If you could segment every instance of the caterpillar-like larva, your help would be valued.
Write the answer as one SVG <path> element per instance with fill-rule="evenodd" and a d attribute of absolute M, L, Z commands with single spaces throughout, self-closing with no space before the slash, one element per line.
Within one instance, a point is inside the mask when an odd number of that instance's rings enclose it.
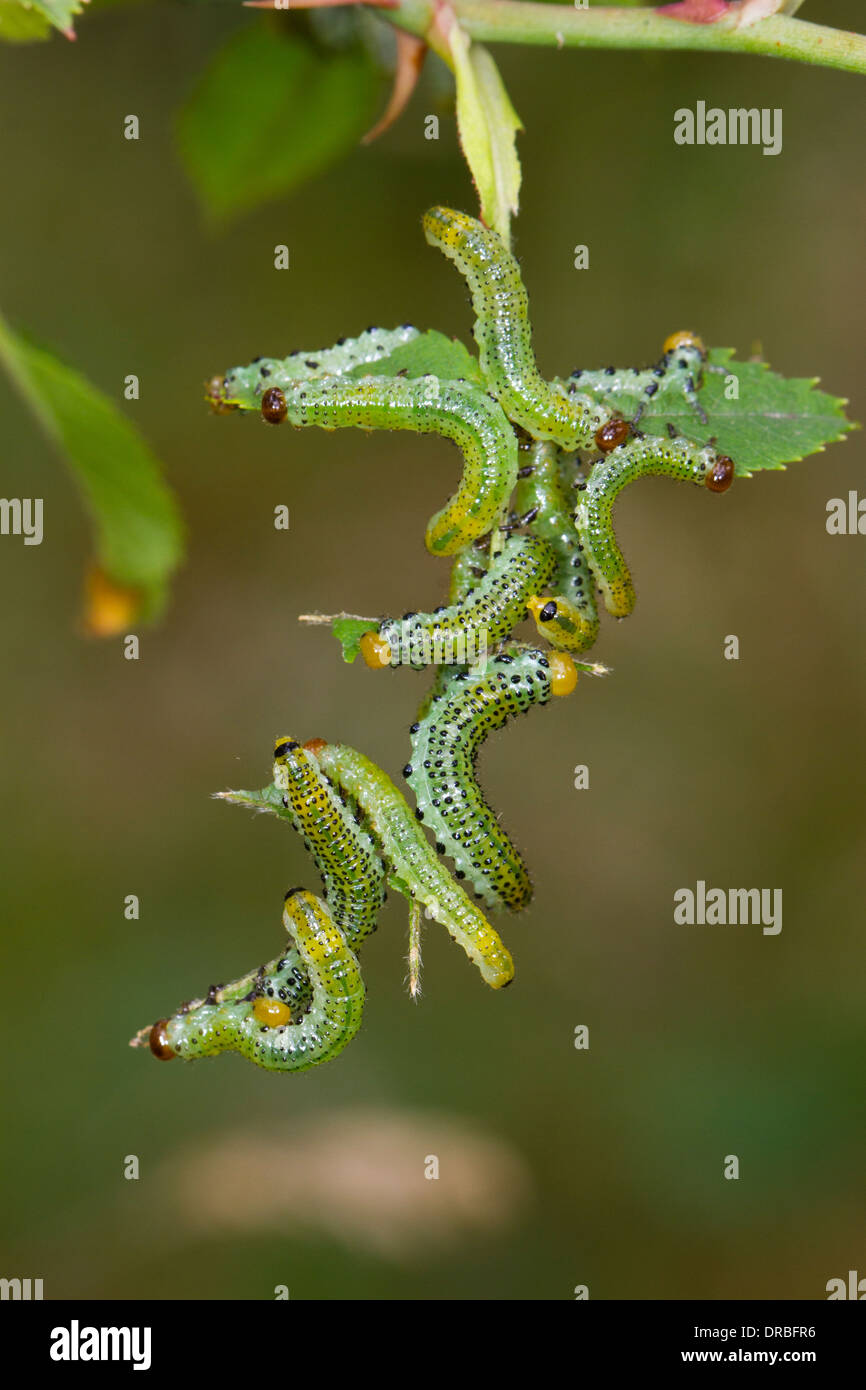
<path fill-rule="evenodd" d="M 532 346 L 528 299 L 517 261 L 497 234 L 466 214 L 443 207 L 434 207 L 424 215 L 423 224 L 427 242 L 438 247 L 467 280 L 475 315 L 474 334 L 479 347 L 479 359 L 485 381 L 511 421 L 521 426 L 535 439 L 552 441 L 568 451 L 592 447 L 596 432 L 608 421 L 611 412 L 586 393 L 571 393 L 543 378 L 539 372 Z"/>
<path fill-rule="evenodd" d="M 431 375 L 415 378 L 365 376 L 357 380 L 333 375 L 275 386 L 264 382 L 264 389 L 250 396 L 246 381 L 235 395 L 227 377 L 222 390 L 222 404 L 232 409 L 259 409 L 267 423 L 280 424 L 287 421 L 296 426 L 314 425 L 327 429 L 352 427 L 438 433 L 451 439 L 463 452 L 464 468 L 458 491 L 428 524 L 425 541 L 432 554 L 451 555 L 498 524 L 514 486 L 517 472 L 517 442 L 501 407 L 484 390 L 463 381 L 442 381 Z"/>
<path fill-rule="evenodd" d="M 228 985 L 212 988 L 204 999 L 189 1002 L 169 1018 L 160 1020 L 133 1040 L 133 1045 L 148 1045 L 156 1058 L 194 1060 L 234 1050 L 266 1070 L 300 1071 L 334 1058 L 360 1028 L 365 994 L 358 961 L 323 901 L 299 888 L 286 895 L 283 919 L 291 944 L 283 957 Z"/>
<path fill-rule="evenodd" d="M 214 378 L 209 387 L 209 399 L 218 412 L 236 409 L 259 409 L 263 392 L 274 386 L 282 388 L 324 376 L 345 375 L 363 366 L 373 366 L 383 361 L 396 350 L 419 336 L 419 331 L 412 325 L 406 324 L 392 330 L 371 327 L 356 337 L 340 339 L 333 347 L 296 352 L 282 359 L 257 357 L 248 365 L 231 368 L 223 378 Z"/>
<path fill-rule="evenodd" d="M 323 883 L 323 896 L 348 941 L 356 948 L 377 927 L 379 911 L 385 897 L 385 868 L 370 837 L 320 771 L 313 757 L 295 740 L 284 737 L 277 741 L 272 784 L 258 791 L 232 790 L 215 794 L 217 798 L 289 821 L 314 859 Z"/>
<path fill-rule="evenodd" d="M 509 539 L 492 565 L 459 601 L 429 613 L 406 613 L 402 620 L 384 619 L 375 630 L 360 637 L 360 651 L 367 665 L 375 669 L 403 664 L 420 669 L 430 665 L 474 665 L 484 661 L 488 651 L 508 636 L 525 617 L 533 596 L 545 591 L 556 570 L 554 553 L 547 541 L 538 537 L 522 536 Z M 565 518 L 574 533 L 570 516 Z"/>
<path fill-rule="evenodd" d="M 547 703 L 552 695 L 566 695 L 574 689 L 578 674 L 568 654 L 512 647 L 493 659 L 482 677 L 465 672 L 455 674 L 439 695 L 434 695 L 427 717 L 412 727 L 412 756 L 402 773 L 415 796 L 421 820 L 434 832 L 438 851 L 452 858 L 458 880 L 466 878 L 486 904 L 518 912 L 528 904 L 533 890 L 526 867 L 483 796 L 475 775 L 475 763 L 480 745 L 489 734 L 534 705 Z"/>
<path fill-rule="evenodd" d="M 580 390 L 612 409 L 618 409 L 620 397 L 639 398 L 639 404 L 632 418 L 632 424 L 636 425 L 648 402 L 657 397 L 657 403 L 670 400 L 677 408 L 684 397 L 704 424 L 707 418 L 697 394 L 702 382 L 707 353 L 701 338 L 690 331 L 678 331 L 665 340 L 660 361 L 645 369 L 619 369 L 611 366 L 601 370 L 576 369 L 565 382 L 556 377 L 553 384 L 573 394 Z"/>
<path fill-rule="evenodd" d="M 527 605 L 540 635 L 560 649 L 577 652 L 588 649 L 597 639 L 599 623 L 594 591 L 595 585 L 573 517 L 573 502 L 567 499 L 561 474 L 560 451 L 548 441 L 535 442 L 527 441 L 521 446 L 521 460 L 527 460 L 519 470 L 517 487 L 514 497 L 514 520 L 548 542 L 556 556 L 556 570 L 550 591 L 532 598 Z"/>
<path fill-rule="evenodd" d="M 718 455 L 712 447 L 699 448 L 683 438 L 665 439 L 654 436 L 628 438 L 627 426 L 623 438 L 617 440 L 605 457 L 594 464 L 575 512 L 575 523 L 589 565 L 603 594 L 607 611 L 618 617 L 627 616 L 633 609 L 635 597 L 631 576 L 615 537 L 612 521 L 613 506 L 623 487 L 641 477 L 661 475 L 703 486 L 715 494 L 726 491 L 734 479 L 734 465 L 730 457 Z"/>
<path fill-rule="evenodd" d="M 356 802 L 378 844 L 389 873 L 389 882 L 425 908 L 428 914 L 447 929 L 492 988 L 502 988 L 513 979 L 514 965 L 497 932 L 454 880 L 435 854 L 421 827 L 422 813 L 412 812 L 405 799 L 385 773 L 363 755 L 348 747 L 314 740 L 306 744 L 331 782 Z"/>

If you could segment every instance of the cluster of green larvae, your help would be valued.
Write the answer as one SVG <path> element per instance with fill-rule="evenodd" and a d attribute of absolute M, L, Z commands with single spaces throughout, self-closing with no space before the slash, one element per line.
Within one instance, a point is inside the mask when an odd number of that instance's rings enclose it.
<path fill-rule="evenodd" d="M 202 1057 L 235 1050 L 268 1070 L 301 1070 L 336 1056 L 359 1028 L 365 994 L 357 952 L 375 925 L 388 886 L 410 901 L 410 986 L 416 991 L 421 913 L 443 925 L 494 989 L 509 984 L 515 972 L 510 954 L 478 905 L 520 911 L 532 896 L 528 870 L 479 789 L 474 766 L 481 741 L 512 717 L 575 689 L 576 658 L 598 637 L 597 591 L 611 615 L 625 617 L 635 602 L 632 580 L 613 533 L 612 510 L 624 485 L 638 478 L 660 474 L 722 493 L 734 479 L 732 460 L 669 429 L 665 437 L 640 430 L 642 403 L 629 420 L 617 411 L 617 399 L 687 401 L 703 420 L 699 394 L 706 354 L 698 337 L 686 332 L 668 338 L 658 364 L 644 371 L 606 369 L 546 382 L 539 373 L 532 348 L 527 298 L 516 260 L 496 234 L 465 214 L 435 207 L 424 218 L 425 235 L 459 268 L 471 290 L 481 383 L 387 371 L 387 360 L 421 336 L 415 328 L 371 329 L 332 348 L 255 361 L 210 382 L 209 400 L 216 412 L 255 411 L 268 423 L 441 433 L 456 442 L 463 455 L 463 473 L 456 493 L 428 524 L 425 543 L 432 554 L 453 557 L 448 605 L 431 612 L 359 621 L 359 649 L 368 666 L 436 667 L 435 683 L 411 729 L 412 751 L 403 775 L 415 799 L 414 809 L 382 770 L 346 745 L 281 737 L 274 748 L 273 782 L 259 792 L 222 792 L 224 799 L 284 818 L 299 832 L 321 875 L 322 897 L 298 888 L 286 895 L 283 916 L 287 938 L 281 956 L 229 985 L 217 985 L 132 1039 L 162 1059 Z M 513 631 L 530 614 L 545 648 L 515 642 Z"/>

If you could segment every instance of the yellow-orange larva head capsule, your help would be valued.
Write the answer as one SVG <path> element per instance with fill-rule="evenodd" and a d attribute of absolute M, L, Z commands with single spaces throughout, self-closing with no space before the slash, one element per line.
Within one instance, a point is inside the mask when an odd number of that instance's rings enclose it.
<path fill-rule="evenodd" d="M 276 999 L 261 997 L 254 1001 L 252 1009 L 253 1016 L 260 1024 L 270 1027 L 276 1027 L 285 1025 L 291 1022 L 291 1011 L 287 1005 Z"/>
<path fill-rule="evenodd" d="M 735 464 L 729 456 L 719 456 L 708 471 L 704 480 L 706 488 L 715 493 L 721 493 L 727 490 L 733 482 L 735 471 Z"/>
<path fill-rule="evenodd" d="M 706 355 L 706 349 L 701 337 L 686 329 L 672 334 L 664 341 L 663 352 L 668 353 L 684 347 L 695 347 L 702 355 Z"/>
<path fill-rule="evenodd" d="M 573 660 L 569 655 L 559 652 L 554 652 L 549 655 L 551 690 L 554 696 L 564 696 L 569 694 L 575 689 L 578 679 L 578 674 Z"/>
<path fill-rule="evenodd" d="M 261 403 L 261 411 L 262 417 L 267 423 L 280 424 L 287 419 L 287 407 L 284 393 L 277 387 L 272 387 L 263 393 Z"/>
<path fill-rule="evenodd" d="M 170 1060 L 176 1057 L 176 1053 L 169 1043 L 167 1034 L 168 1020 L 164 1019 L 157 1021 L 151 1029 L 149 1037 L 149 1045 L 152 1053 L 158 1060 Z"/>
<path fill-rule="evenodd" d="M 609 420 L 599 428 L 594 437 L 596 445 L 602 452 L 606 453 L 625 443 L 630 433 L 630 427 L 627 421 L 621 418 L 616 417 Z"/>
<path fill-rule="evenodd" d="M 214 413 L 230 413 L 236 409 L 235 405 L 224 399 L 225 379 L 220 376 L 213 376 L 208 383 L 205 397 Z"/>
<path fill-rule="evenodd" d="M 374 631 L 368 631 L 361 636 L 359 645 L 361 654 L 367 666 L 372 669 L 382 669 L 389 665 L 391 660 L 391 648 L 389 642 Z"/>

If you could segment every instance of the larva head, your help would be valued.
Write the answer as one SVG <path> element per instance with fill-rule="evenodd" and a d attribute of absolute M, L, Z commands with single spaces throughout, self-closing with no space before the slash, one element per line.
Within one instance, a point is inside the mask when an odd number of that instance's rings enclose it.
<path fill-rule="evenodd" d="M 554 696 L 564 696 L 569 694 L 575 689 L 578 678 L 577 670 L 574 662 L 570 656 L 562 652 L 551 652 L 549 658 L 551 691 Z"/>
<path fill-rule="evenodd" d="M 390 665 L 392 653 L 389 642 L 376 631 L 370 631 L 363 634 L 359 643 L 360 653 L 367 666 L 372 669 L 382 669 Z"/>
<path fill-rule="evenodd" d="M 327 741 L 320 738 L 314 738 L 304 743 L 303 747 L 315 757 L 327 748 Z"/>
<path fill-rule="evenodd" d="M 531 596 L 526 601 L 526 608 L 536 622 L 550 622 L 557 614 L 557 605 L 554 599 L 536 596 Z"/>
<path fill-rule="evenodd" d="M 288 411 L 284 394 L 278 387 L 271 387 L 263 393 L 261 400 L 261 415 L 266 422 L 272 424 L 281 424 L 286 420 Z"/>
<path fill-rule="evenodd" d="M 722 455 L 717 457 L 704 478 L 705 486 L 714 493 L 721 493 L 726 491 L 733 482 L 735 474 L 735 465 L 731 457 Z"/>
<path fill-rule="evenodd" d="M 607 421 L 597 430 L 594 437 L 596 446 L 604 453 L 609 453 L 615 448 L 625 443 L 630 434 L 630 426 L 627 421 L 619 417 L 613 417 Z"/>
<path fill-rule="evenodd" d="M 225 378 L 220 376 L 213 376 L 208 383 L 205 397 L 213 412 L 219 414 L 230 413 L 236 409 L 236 405 L 225 398 Z"/>
<path fill-rule="evenodd" d="M 672 334 L 664 341 L 663 350 L 664 354 L 672 353 L 680 349 L 695 348 L 703 360 L 706 356 L 706 348 L 700 337 L 689 330 L 682 330 Z"/>
<path fill-rule="evenodd" d="M 268 1027 L 284 1026 L 292 1021 L 292 1014 L 290 1008 L 279 1000 L 265 997 L 259 997 L 253 1002 L 252 1013 L 257 1022 Z"/>
<path fill-rule="evenodd" d="M 169 1019 L 161 1019 L 156 1022 L 150 1030 L 149 1039 L 149 1046 L 152 1053 L 158 1060 L 170 1060 L 176 1057 L 176 1053 L 169 1043 L 168 1034 Z"/>
<path fill-rule="evenodd" d="M 437 206 L 430 209 L 423 215 L 422 222 L 426 238 L 429 244 L 438 246 L 443 249 L 450 245 L 459 244 L 472 230 L 482 230 L 477 222 L 466 214 L 443 206 Z"/>
<path fill-rule="evenodd" d="M 288 735 L 276 739 L 274 750 L 274 757 L 273 778 L 275 785 L 283 791 L 288 791 L 290 784 L 290 772 L 293 768 L 297 768 L 298 760 L 304 757 L 303 751 L 299 742 Z"/>

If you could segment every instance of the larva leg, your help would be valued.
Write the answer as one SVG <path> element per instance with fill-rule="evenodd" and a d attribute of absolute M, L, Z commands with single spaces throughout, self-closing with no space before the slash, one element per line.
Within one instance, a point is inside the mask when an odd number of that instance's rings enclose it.
<path fill-rule="evenodd" d="M 527 605 L 540 635 L 560 649 L 576 652 L 588 649 L 597 639 L 599 624 L 594 591 L 595 586 L 574 521 L 561 484 L 557 448 L 549 442 L 527 442 L 521 448 L 520 460 L 527 460 L 520 469 L 514 503 L 518 522 L 525 522 L 531 531 L 552 545 L 557 564 L 550 591 L 540 589 Z"/>
<path fill-rule="evenodd" d="M 476 780 L 475 763 L 480 743 L 509 719 L 549 700 L 552 694 L 568 694 L 578 679 L 572 660 L 567 655 L 514 648 L 492 660 L 483 676 L 457 675 L 444 694 L 434 697 L 428 717 L 412 729 L 412 758 L 403 773 L 414 794 L 421 818 L 433 831 L 439 851 L 453 859 L 458 879 L 467 878 L 474 890 L 489 906 L 503 906 L 519 912 L 531 899 L 532 887 L 525 865 L 484 798 Z"/>
<path fill-rule="evenodd" d="M 378 842 L 393 884 L 423 906 L 458 942 L 492 988 L 499 988 L 512 981 L 514 970 L 512 959 L 492 926 L 474 905 L 437 858 L 408 804 L 386 774 L 363 755 L 344 745 L 332 745 L 316 739 L 308 745 L 328 778 L 356 800 Z"/>
<path fill-rule="evenodd" d="M 609 418 L 609 411 L 587 394 L 565 391 L 561 386 L 545 381 L 538 370 L 531 340 L 527 296 L 517 261 L 496 233 L 465 214 L 437 206 L 426 213 L 423 220 L 426 239 L 454 263 L 469 285 L 475 316 L 474 334 L 479 347 L 480 364 L 490 391 L 497 397 L 509 419 L 524 428 L 533 438 L 552 441 L 569 450 L 591 447 L 596 433 Z"/>
<path fill-rule="evenodd" d="M 360 642 L 361 653 L 368 665 L 376 668 L 404 663 L 419 669 L 429 665 L 471 665 L 485 660 L 487 651 L 505 639 L 524 618 L 530 597 L 543 591 L 555 574 L 555 559 L 551 546 L 541 537 L 521 536 L 507 541 L 498 557 L 476 585 L 460 602 L 429 613 L 407 613 L 402 620 L 384 619 L 376 632 L 363 635 Z M 566 513 L 565 519 L 577 542 L 571 519 Z"/>
<path fill-rule="evenodd" d="M 734 465 L 730 457 L 718 455 L 711 447 L 699 448 L 684 439 L 665 439 L 653 436 L 635 437 L 615 448 L 594 465 L 575 513 L 575 523 L 591 569 L 603 593 L 607 610 L 617 617 L 625 616 L 633 610 L 635 595 L 630 573 L 615 538 L 612 521 L 614 503 L 625 485 L 641 477 L 660 475 L 705 486 L 712 492 L 724 492 L 734 478 Z"/>
<path fill-rule="evenodd" d="M 460 486 L 448 504 L 429 521 L 425 538 L 428 549 L 434 554 L 451 555 L 499 524 L 517 478 L 517 439 L 499 405 L 482 390 L 462 382 L 441 382 L 435 377 L 408 378 L 367 376 L 355 381 L 334 376 L 270 387 L 253 399 L 267 422 L 277 424 L 287 421 L 297 426 L 315 425 L 327 429 L 344 427 L 377 428 L 440 434 L 451 439 L 463 452 L 464 468 Z M 227 398 L 227 404 L 249 410 L 247 397 Z"/>
<path fill-rule="evenodd" d="M 293 944 L 283 959 L 193 1002 L 139 1034 L 133 1045 L 148 1045 L 160 1061 L 178 1057 L 189 1061 L 234 1050 L 266 1070 L 300 1071 L 334 1058 L 360 1028 L 365 993 L 358 962 L 322 900 L 299 888 L 286 896 L 283 920 Z M 305 1009 L 301 989 L 292 997 L 288 984 L 289 962 L 301 962 L 310 990 Z M 284 1003 L 280 991 L 293 999 Z"/>
<path fill-rule="evenodd" d="M 384 897 L 384 867 L 374 843 L 321 771 L 315 758 L 291 737 L 276 740 L 272 786 L 257 792 L 232 791 L 219 794 L 220 798 L 288 818 L 314 859 L 323 880 L 325 900 L 347 940 L 355 947 L 376 928 L 378 916 Z"/>
<path fill-rule="evenodd" d="M 260 409 L 262 393 L 271 387 L 287 388 L 299 382 L 333 375 L 342 376 L 362 366 L 374 367 L 397 349 L 420 335 L 417 329 L 407 324 L 395 329 L 370 328 L 354 338 L 340 340 L 334 347 L 296 352 L 283 359 L 259 357 L 248 365 L 231 368 L 223 378 L 215 378 L 210 387 L 208 398 L 219 412 L 229 409 Z"/>

